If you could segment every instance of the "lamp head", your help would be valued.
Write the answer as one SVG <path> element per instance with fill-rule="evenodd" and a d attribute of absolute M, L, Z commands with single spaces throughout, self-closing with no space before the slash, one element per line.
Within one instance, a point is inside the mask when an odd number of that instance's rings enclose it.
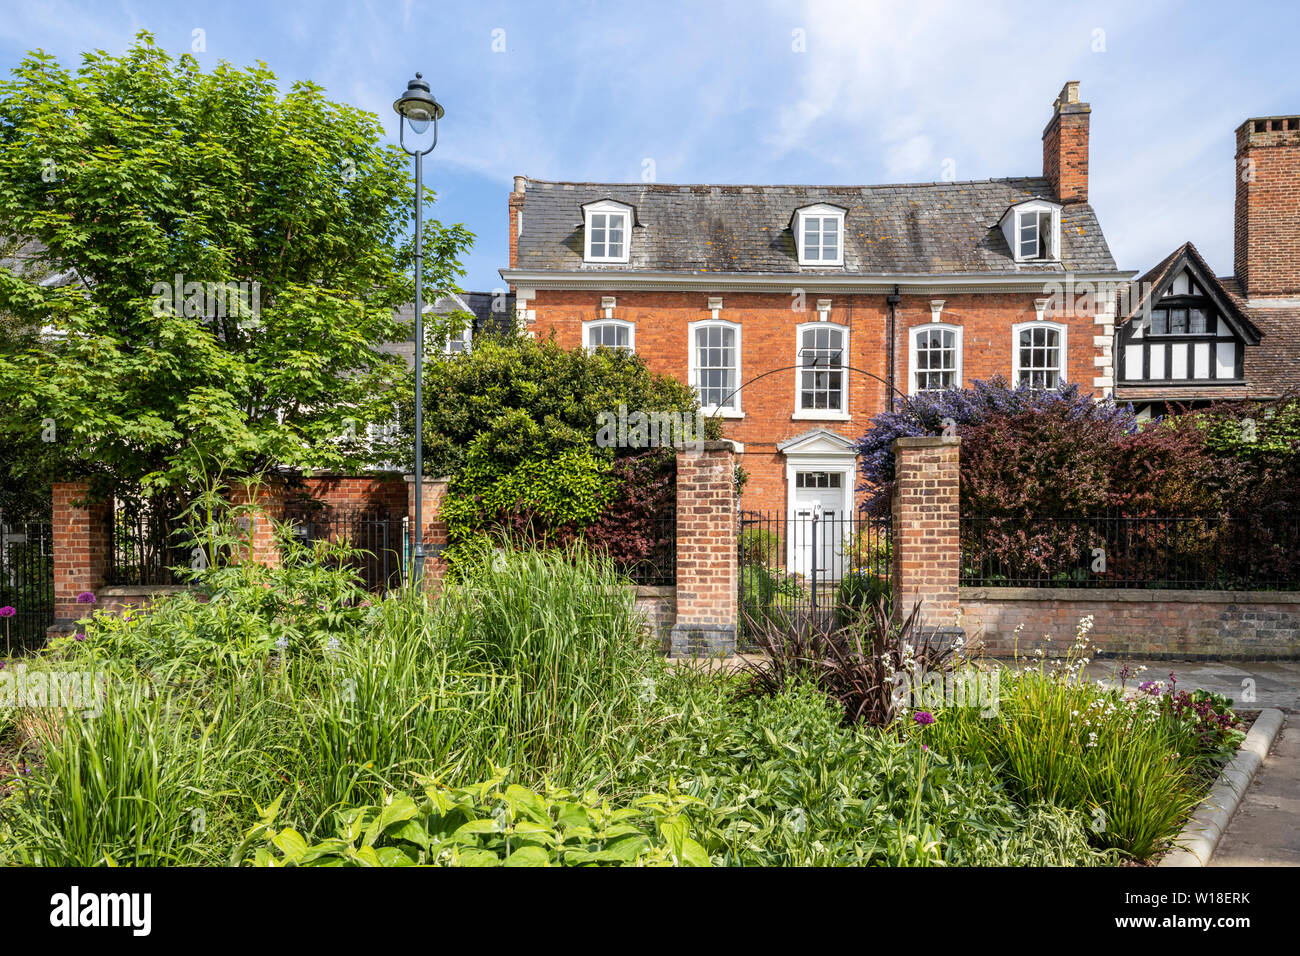
<path fill-rule="evenodd" d="M 429 84 L 422 79 L 422 74 L 417 72 L 414 79 L 410 80 L 404 94 L 393 103 L 394 110 L 408 122 L 413 132 L 420 134 L 426 131 L 431 122 L 435 122 L 443 116 L 445 111 L 430 92 Z"/>

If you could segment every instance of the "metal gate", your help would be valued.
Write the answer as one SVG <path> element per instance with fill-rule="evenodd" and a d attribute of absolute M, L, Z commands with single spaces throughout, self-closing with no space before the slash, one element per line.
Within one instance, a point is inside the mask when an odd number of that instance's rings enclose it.
<path fill-rule="evenodd" d="M 0 656 L 8 656 L 24 650 L 35 650 L 44 644 L 47 629 L 54 623 L 54 580 L 52 523 L 33 521 L 0 525 L 0 610 Z"/>
<path fill-rule="evenodd" d="M 784 514 L 741 512 L 738 545 L 740 621 L 742 637 L 763 626 L 793 629 L 815 617 L 845 621 L 882 598 L 889 601 L 891 576 L 890 519 L 836 514 L 829 518 L 816 508 L 806 513 Z"/>

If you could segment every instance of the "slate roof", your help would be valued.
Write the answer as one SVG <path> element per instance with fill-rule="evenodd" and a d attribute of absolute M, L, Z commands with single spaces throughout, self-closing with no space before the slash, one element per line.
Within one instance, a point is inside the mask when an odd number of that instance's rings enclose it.
<path fill-rule="evenodd" d="M 1091 207 L 1084 203 L 1067 204 L 1062 210 L 1062 255 L 1060 263 L 1016 263 L 998 221 L 1010 205 L 1029 199 L 1053 197 L 1049 182 L 1040 177 L 975 181 L 867 186 L 604 184 L 526 180 L 517 268 L 526 271 L 643 271 L 691 273 L 924 275 L 929 274 L 1007 274 L 1116 271 L 1116 265 Z M 843 267 L 800 267 L 790 223 L 796 208 L 825 202 L 846 208 Z M 608 198 L 636 209 L 628 263 L 583 263 L 583 204 Z"/>
<path fill-rule="evenodd" d="M 503 296 L 504 309 L 497 311 L 492 310 L 497 297 L 495 293 L 469 292 L 457 294 L 459 299 L 451 296 L 443 296 L 435 300 L 430 311 L 441 315 L 462 310 L 461 300 L 474 316 L 473 323 L 474 334 L 498 331 L 508 331 L 513 328 L 515 297 L 513 293 Z M 379 345 L 379 351 L 403 356 L 410 368 L 414 368 L 414 335 L 412 330 L 404 341 Z M 414 320 L 414 304 L 410 303 L 397 310 L 397 317 L 409 324 Z"/>

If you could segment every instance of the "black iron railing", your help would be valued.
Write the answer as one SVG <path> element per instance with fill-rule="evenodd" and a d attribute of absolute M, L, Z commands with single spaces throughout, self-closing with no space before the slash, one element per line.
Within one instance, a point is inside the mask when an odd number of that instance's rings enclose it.
<path fill-rule="evenodd" d="M 968 586 L 1207 589 L 1212 590 L 1300 590 L 1300 517 L 1203 515 L 1199 516 L 1138 516 L 1109 513 L 1086 516 L 977 515 L 961 517 L 961 584 Z"/>
<path fill-rule="evenodd" d="M 399 588 L 403 582 L 404 515 L 375 510 L 320 510 L 291 504 L 284 510 L 283 519 L 291 525 L 295 536 L 303 543 L 322 541 L 347 545 L 357 552 L 346 562 L 358 574 L 368 591 L 383 592 Z"/>
<path fill-rule="evenodd" d="M 129 586 L 170 585 L 183 583 L 182 576 L 176 569 L 191 567 L 194 559 L 194 540 L 183 519 L 178 516 L 180 508 L 175 503 L 161 499 L 119 500 L 113 503 L 112 528 L 106 575 L 108 584 Z"/>
<path fill-rule="evenodd" d="M 43 521 L 0 524 L 0 611 L 0 657 L 38 648 L 43 644 L 47 629 L 54 623 L 53 578 L 53 546 L 52 523 Z"/>
<path fill-rule="evenodd" d="M 673 586 L 676 582 L 676 516 L 673 511 L 638 518 L 634 527 L 628 527 L 620 538 L 602 543 L 588 540 L 594 547 L 605 547 L 613 561 L 639 586 Z"/>
<path fill-rule="evenodd" d="M 891 594 L 892 560 L 889 518 L 829 516 L 817 513 L 795 515 L 743 512 L 740 517 L 738 542 L 739 592 L 742 631 L 769 622 L 782 626 L 795 626 L 813 616 L 836 615 L 846 620 L 883 598 L 888 603 Z"/>

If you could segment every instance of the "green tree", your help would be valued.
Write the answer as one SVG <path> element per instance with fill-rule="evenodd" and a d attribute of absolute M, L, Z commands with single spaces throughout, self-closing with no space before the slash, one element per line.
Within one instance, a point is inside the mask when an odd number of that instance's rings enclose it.
<path fill-rule="evenodd" d="M 366 459 L 365 424 L 389 420 L 409 378 L 401 361 L 375 348 L 406 333 L 393 310 L 411 297 L 409 228 L 414 202 L 408 158 L 396 147 L 383 145 L 379 117 L 327 100 L 320 86 L 299 81 L 283 94 L 265 63 L 242 70 L 224 62 L 205 74 L 189 55 L 173 59 L 145 32 L 124 56 L 87 53 L 75 74 L 41 51 L 31 53 L 0 86 L 0 233 L 36 248 L 34 265 L 60 280 L 41 282 L 22 270 L 0 269 L 0 310 L 22 327 L 53 327 L 55 334 L 11 347 L 0 364 L 0 429 L 29 439 L 53 418 L 60 443 L 75 450 L 82 473 L 115 485 L 184 486 L 201 459 L 216 457 L 252 472 L 274 465 L 340 467 Z M 432 221 L 426 233 L 426 287 L 451 289 L 471 233 Z"/>

